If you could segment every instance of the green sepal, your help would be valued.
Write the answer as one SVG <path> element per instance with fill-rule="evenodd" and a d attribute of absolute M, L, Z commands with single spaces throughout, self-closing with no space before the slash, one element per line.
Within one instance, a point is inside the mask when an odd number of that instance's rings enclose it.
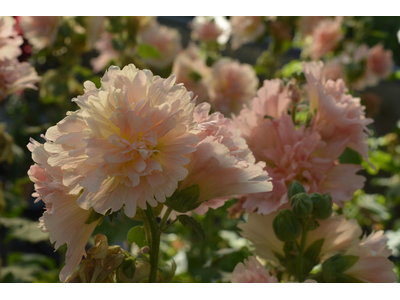
<path fill-rule="evenodd" d="M 128 233 L 127 236 L 128 241 L 130 244 L 134 243 L 140 248 L 141 248 L 148 245 L 146 240 L 145 235 L 144 227 L 142 226 L 136 226 L 132 228 L 131 228 Z"/>
<path fill-rule="evenodd" d="M 318 228 L 320 225 L 318 221 L 312 218 L 307 222 L 306 226 L 307 230 L 308 231 L 312 231 Z"/>
<path fill-rule="evenodd" d="M 340 282 L 339 280 L 345 280 L 343 279 L 350 280 L 346 276 L 344 277 L 342 273 L 351 267 L 358 261 L 359 257 L 351 255 L 347 255 L 343 256 L 338 254 L 331 257 L 325 261 L 322 265 L 322 274 L 325 282 L 331 283 Z"/>
<path fill-rule="evenodd" d="M 278 215 L 274 217 L 273 224 L 273 229 L 276 236 L 280 241 L 286 242 L 290 242 L 294 241 L 301 236 L 302 232 L 302 225 L 291 210 L 285 209 L 279 211 Z"/>
<path fill-rule="evenodd" d="M 92 210 L 92 211 L 88 218 L 86 219 L 85 224 L 90 224 L 94 222 L 99 220 L 99 224 L 97 225 L 100 225 L 106 216 L 98 213 L 96 211 Z"/>
<path fill-rule="evenodd" d="M 306 193 L 305 189 L 301 183 L 295 180 L 289 184 L 288 188 L 288 192 L 287 192 L 289 200 L 295 195 L 299 193 Z"/>
<path fill-rule="evenodd" d="M 172 196 L 167 198 L 164 204 L 168 207 L 178 212 L 185 213 L 193 210 L 200 206 L 201 203 L 197 203 L 200 194 L 200 190 L 199 185 L 195 184 L 180 191 L 176 190 Z"/>
<path fill-rule="evenodd" d="M 177 218 L 181 224 L 188 227 L 193 230 L 201 237 L 204 242 L 206 238 L 205 232 L 203 228 L 199 222 L 198 222 L 193 218 L 189 216 L 185 215 L 178 215 Z"/>
<path fill-rule="evenodd" d="M 311 213 L 313 209 L 313 204 L 309 196 L 305 193 L 303 192 L 299 192 L 301 193 L 297 193 L 291 197 L 290 202 L 292 210 L 294 214 L 297 218 L 303 219 L 308 217 Z"/>
<path fill-rule="evenodd" d="M 319 263 L 320 257 L 319 258 L 320 254 L 324 241 L 324 238 L 314 241 L 314 242 L 307 248 L 303 255 L 305 257 L 309 259 L 315 265 L 317 265 Z"/>

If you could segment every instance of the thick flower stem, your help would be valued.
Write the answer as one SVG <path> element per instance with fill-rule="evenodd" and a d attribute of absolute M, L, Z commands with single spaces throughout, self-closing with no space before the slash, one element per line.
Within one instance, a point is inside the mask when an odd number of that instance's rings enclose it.
<path fill-rule="evenodd" d="M 148 282 L 151 283 L 157 283 L 157 277 L 158 263 L 160 243 L 161 231 L 160 231 L 156 220 L 153 213 L 152 208 L 148 203 L 147 208 L 144 212 L 149 226 L 151 236 L 150 241 L 150 258 L 151 268 L 149 277 Z"/>
<path fill-rule="evenodd" d="M 303 221 L 302 223 L 303 231 L 301 240 L 301 244 L 298 248 L 297 265 L 298 276 L 298 280 L 300 283 L 303 282 L 303 254 L 307 237 L 307 232 L 308 234 L 307 227 L 307 223 Z"/>

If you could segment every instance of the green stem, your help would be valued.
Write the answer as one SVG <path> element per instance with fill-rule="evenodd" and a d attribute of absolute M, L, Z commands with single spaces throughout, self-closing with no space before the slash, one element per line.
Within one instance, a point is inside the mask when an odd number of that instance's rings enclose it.
<path fill-rule="evenodd" d="M 298 246 L 298 250 L 297 265 L 298 275 L 298 279 L 300 283 L 303 282 L 303 254 L 307 237 L 307 233 L 308 233 L 306 224 L 308 223 L 303 221 L 302 224 L 303 234 L 302 232 L 301 244 L 299 248 Z M 297 242 L 296 245 L 297 247 Z"/>
<path fill-rule="evenodd" d="M 296 119 L 297 103 L 294 103 L 293 105 L 292 114 L 292 119 L 295 126 L 296 124 L 296 120 L 294 119 Z"/>
<path fill-rule="evenodd" d="M 168 208 L 163 217 L 160 223 L 160 228 L 163 233 L 164 231 L 165 233 L 166 229 L 165 225 L 171 212 L 172 212 L 172 209 L 170 208 Z"/>
<path fill-rule="evenodd" d="M 148 282 L 153 283 L 157 282 L 157 277 L 158 263 L 160 243 L 161 231 L 160 231 L 152 210 L 152 208 L 147 202 L 147 208 L 144 212 L 149 226 L 151 236 L 150 243 L 150 260 L 151 268 L 149 277 Z"/>

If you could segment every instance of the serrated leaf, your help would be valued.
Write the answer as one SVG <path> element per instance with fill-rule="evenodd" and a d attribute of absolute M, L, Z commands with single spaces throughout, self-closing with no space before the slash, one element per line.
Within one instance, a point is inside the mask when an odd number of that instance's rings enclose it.
<path fill-rule="evenodd" d="M 202 203 L 197 203 L 199 196 L 200 192 L 199 185 L 195 184 L 180 191 L 175 191 L 173 195 L 167 198 L 165 203 L 164 203 L 167 207 L 171 208 L 176 211 L 183 213 L 196 209 Z"/>
<path fill-rule="evenodd" d="M 140 44 L 137 51 L 138 55 L 145 59 L 152 58 L 160 58 L 161 56 L 161 55 L 158 49 L 153 46 L 149 44 Z"/>
<path fill-rule="evenodd" d="M 128 241 L 130 244 L 134 243 L 140 248 L 147 246 L 147 242 L 145 236 L 145 232 L 143 226 L 137 226 L 130 229 L 127 236 Z"/>
<path fill-rule="evenodd" d="M 292 75 L 294 73 L 302 70 L 302 62 L 298 60 L 292 60 L 292 61 L 282 67 L 282 76 L 285 77 L 290 78 Z"/>
<path fill-rule="evenodd" d="M 194 231 L 201 237 L 204 242 L 206 238 L 205 232 L 201 224 L 191 217 L 186 215 L 180 215 L 176 217 L 181 223 L 183 225 L 187 227 L 188 227 Z"/>

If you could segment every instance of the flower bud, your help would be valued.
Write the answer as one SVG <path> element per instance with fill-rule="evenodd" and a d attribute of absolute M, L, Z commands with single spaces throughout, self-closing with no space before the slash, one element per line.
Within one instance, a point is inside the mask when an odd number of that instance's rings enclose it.
<path fill-rule="evenodd" d="M 320 220 L 324 220 L 328 218 L 332 215 L 332 199 L 329 193 L 327 193 L 323 195 L 316 193 L 314 193 L 310 195 L 311 200 L 313 205 L 312 214 L 315 218 Z"/>
<path fill-rule="evenodd" d="M 291 207 L 294 214 L 297 218 L 304 218 L 308 217 L 311 213 L 313 209 L 313 204 L 309 196 L 305 193 L 298 193 L 293 196 L 290 201 Z"/>
<path fill-rule="evenodd" d="M 295 180 L 289 184 L 288 189 L 288 194 L 289 200 L 295 195 L 299 193 L 304 193 L 306 192 L 304 188 L 300 182 L 299 184 L 299 182 Z"/>
<path fill-rule="evenodd" d="M 287 209 L 285 209 L 280 211 L 273 221 L 273 229 L 275 234 L 278 239 L 284 242 L 291 242 L 295 240 L 301 236 L 302 230 L 302 226 L 300 222 L 296 217 L 293 212 Z"/>

